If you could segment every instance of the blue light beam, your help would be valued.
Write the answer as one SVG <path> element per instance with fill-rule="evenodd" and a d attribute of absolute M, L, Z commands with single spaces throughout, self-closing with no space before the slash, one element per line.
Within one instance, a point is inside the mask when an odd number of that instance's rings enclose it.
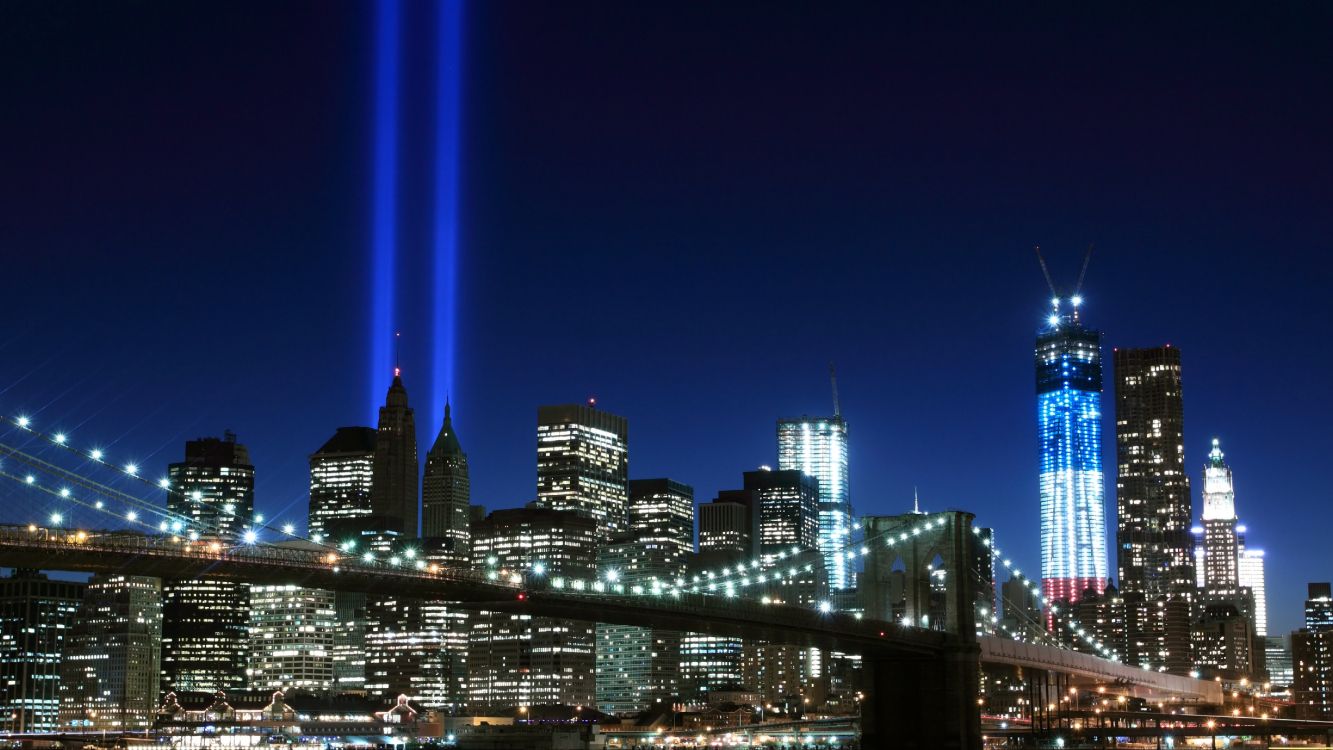
<path fill-rule="evenodd" d="M 375 424 L 394 362 L 393 337 L 396 327 L 395 295 L 397 252 L 397 206 L 399 106 L 399 58 L 401 31 L 401 5 L 399 0 L 381 0 L 376 3 L 375 38 L 373 153 L 373 187 L 371 269 L 370 375 L 369 424 Z"/>
<path fill-rule="evenodd" d="M 432 312 L 433 334 L 433 406 L 436 417 L 443 413 L 445 403 L 454 386 L 457 322 L 458 225 L 461 91 L 463 55 L 462 48 L 463 0 L 441 0 L 438 7 L 435 131 L 434 240 L 434 292 Z"/>

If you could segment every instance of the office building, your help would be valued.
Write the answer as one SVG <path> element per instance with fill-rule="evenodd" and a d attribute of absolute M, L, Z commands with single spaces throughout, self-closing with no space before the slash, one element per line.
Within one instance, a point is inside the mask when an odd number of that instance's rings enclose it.
<path fill-rule="evenodd" d="M 766 567 L 772 565 L 780 552 L 817 550 L 819 525 L 819 491 L 817 478 L 796 470 L 774 470 L 763 469 L 743 473 L 744 490 L 753 493 L 758 511 L 759 554 Z"/>
<path fill-rule="evenodd" d="M 242 689 L 246 684 L 249 614 L 249 584 L 217 579 L 183 579 L 163 582 L 162 689 L 180 692 Z M 186 519 L 190 530 L 197 530 L 202 538 L 213 538 L 233 544 L 241 541 L 254 516 L 254 490 L 255 470 L 245 446 L 237 442 L 235 435 L 227 431 L 222 438 L 203 438 L 185 443 L 185 461 L 169 465 L 168 514 Z"/>
<path fill-rule="evenodd" d="M 441 564 L 467 568 L 471 565 L 470 538 L 470 481 L 467 456 L 463 451 L 452 422 L 450 405 L 446 404 L 443 422 L 435 440 L 427 454 L 422 486 L 422 524 L 428 557 Z"/>
<path fill-rule="evenodd" d="M 334 435 L 309 457 L 310 479 L 309 519 L 308 526 L 310 537 L 316 541 L 343 541 L 339 533 L 345 531 L 359 531 L 371 514 L 371 497 L 374 457 L 377 433 L 372 427 L 339 427 Z"/>
<path fill-rule="evenodd" d="M 337 693 L 361 694 L 365 692 L 366 663 L 367 595 L 359 592 L 334 592 L 335 619 L 332 652 L 332 665 L 335 688 Z"/>
<path fill-rule="evenodd" d="M 804 417 L 779 419 L 777 425 L 778 449 L 778 469 L 783 470 L 796 470 L 817 478 L 819 491 L 818 512 L 818 546 L 824 557 L 830 588 L 845 589 L 854 586 L 854 572 L 844 553 L 851 540 L 852 522 L 848 475 L 847 424 L 839 414 L 832 417 Z"/>
<path fill-rule="evenodd" d="M 1239 552 L 1240 548 L 1232 471 L 1225 461 L 1218 440 L 1214 439 L 1205 470 L 1203 495 L 1202 542 L 1204 577 L 1204 598 L 1210 600 L 1236 599 L 1240 594 Z"/>
<path fill-rule="evenodd" d="M 598 557 L 598 573 L 603 576 L 613 573 L 623 585 L 651 587 L 654 582 L 673 583 L 683 576 L 693 546 L 694 508 L 692 487 L 666 478 L 630 481 L 629 531 L 600 546 Z M 611 714 L 637 713 L 664 703 L 669 706 L 679 689 L 680 633 L 663 629 L 598 623 L 596 627 L 596 697 L 598 709 Z"/>
<path fill-rule="evenodd" d="M 1238 563 L 1238 578 L 1241 589 L 1250 591 L 1253 603 L 1254 634 L 1262 639 L 1268 635 L 1267 624 L 1266 590 L 1264 560 L 1265 556 L 1264 550 L 1245 547 L 1243 540 L 1244 526 L 1238 527 L 1241 544 Z"/>
<path fill-rule="evenodd" d="M 369 596 L 366 615 L 365 691 L 369 696 L 382 700 L 390 700 L 399 695 L 407 695 L 413 703 L 449 714 L 461 713 L 466 700 L 468 614 L 450 603 L 399 596 L 391 593 Z"/>
<path fill-rule="evenodd" d="M 1233 603 L 1222 601 L 1211 602 L 1204 601 L 1200 615 L 1196 620 L 1193 631 L 1194 666 L 1204 679 L 1219 677 L 1228 681 L 1257 677 L 1260 656 L 1255 653 L 1256 640 L 1250 618 Z"/>
<path fill-rule="evenodd" d="M 83 600 L 84 583 L 53 580 L 34 569 L 16 568 L 8 576 L 0 579 L 0 716 L 5 732 L 48 732 L 58 729 L 59 721 L 61 662 L 68 646 L 68 639 Z"/>
<path fill-rule="evenodd" d="M 1269 636 L 1264 638 L 1265 660 L 1265 665 L 1272 688 L 1271 692 L 1287 692 L 1294 683 L 1293 658 L 1289 638 L 1285 636 Z"/>
<path fill-rule="evenodd" d="M 754 493 L 746 490 L 729 490 L 720 492 L 712 502 L 699 505 L 699 553 L 706 554 L 715 550 L 737 555 L 749 555 L 755 552 L 759 540 L 757 502 Z"/>
<path fill-rule="evenodd" d="M 1180 350 L 1169 346 L 1153 348 L 1113 350 L 1116 389 L 1117 505 L 1117 556 L 1121 595 L 1149 600 L 1170 596 L 1191 599 L 1195 589 L 1190 490 L 1184 462 L 1183 406 Z"/>
<path fill-rule="evenodd" d="M 1036 340 L 1035 361 L 1040 472 L 1042 589 L 1051 600 L 1075 601 L 1088 589 L 1102 593 L 1107 580 L 1103 477 L 1101 460 L 1102 378 L 1100 332 L 1084 327 L 1080 319 L 1081 298 L 1072 297 L 1062 309 L 1060 300 L 1054 300 L 1054 309 Z"/>
<path fill-rule="evenodd" d="M 1307 587 L 1307 597 L 1304 610 L 1304 627 L 1312 632 L 1320 632 L 1333 631 L 1333 585 L 1327 582 L 1309 583 Z"/>
<path fill-rule="evenodd" d="M 387 393 L 385 405 L 380 407 L 372 469 L 371 505 L 374 525 L 381 530 L 395 532 L 408 539 L 418 537 L 418 457 L 414 413 L 408 402 L 408 394 L 403 384 L 399 369 L 395 368 L 394 378 Z"/>
<path fill-rule="evenodd" d="M 538 413 L 537 440 L 537 506 L 557 511 L 572 511 L 594 520 L 600 538 L 607 539 L 627 528 L 628 476 L 627 422 L 625 418 L 596 409 L 591 401 L 587 405 L 577 404 L 539 407 Z"/>
<path fill-rule="evenodd" d="M 469 709 L 485 712 L 539 704 L 592 705 L 595 698 L 595 632 L 593 623 L 506 613 L 481 611 L 469 619 L 468 679 Z M 472 526 L 473 567 L 489 576 L 593 579 L 596 575 L 595 552 L 599 538 L 598 522 L 590 515 L 539 507 L 534 503 L 524 508 L 494 511 Z"/>
<path fill-rule="evenodd" d="M 332 591 L 302 587 L 290 584 L 280 585 L 251 585 L 250 634 L 248 681 L 251 690 L 297 690 L 314 693 L 334 690 L 334 643 L 336 623 L 335 595 Z"/>
<path fill-rule="evenodd" d="M 68 645 L 61 667 L 60 723 L 62 727 L 74 730 L 144 730 L 152 726 L 157 703 L 162 642 L 162 604 L 160 579 L 150 577 L 98 574 L 88 583 L 77 621 L 69 636 Z"/>

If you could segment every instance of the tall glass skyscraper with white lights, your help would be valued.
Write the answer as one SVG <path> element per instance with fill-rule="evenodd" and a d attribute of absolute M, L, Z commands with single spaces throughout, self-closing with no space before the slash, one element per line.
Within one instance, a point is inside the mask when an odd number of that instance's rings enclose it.
<path fill-rule="evenodd" d="M 777 424 L 779 470 L 798 470 L 819 480 L 819 524 L 818 547 L 824 559 L 830 589 L 845 589 L 854 586 L 853 571 L 843 552 L 850 540 L 851 526 L 851 508 L 849 500 L 847 426 L 842 416 L 823 417 L 782 418 Z"/>
<path fill-rule="evenodd" d="M 1105 532 L 1104 479 L 1101 459 L 1102 375 L 1100 332 L 1084 327 L 1078 314 L 1082 299 L 1076 297 L 1066 300 L 1053 299 L 1054 308 L 1036 339 L 1035 360 L 1040 473 L 1042 580 L 1044 592 L 1054 600 L 1076 601 L 1088 588 L 1103 593 L 1107 580 L 1107 558 Z"/>

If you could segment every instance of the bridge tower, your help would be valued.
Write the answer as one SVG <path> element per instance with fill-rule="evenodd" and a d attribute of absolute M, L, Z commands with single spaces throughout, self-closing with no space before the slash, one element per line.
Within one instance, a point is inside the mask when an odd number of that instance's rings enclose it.
<path fill-rule="evenodd" d="M 980 716 L 976 701 L 980 688 L 979 649 L 976 638 L 978 602 L 994 601 L 989 550 L 972 531 L 973 515 L 960 510 L 933 514 L 920 513 L 862 518 L 868 549 L 858 591 L 866 618 L 948 632 L 954 645 L 938 654 L 864 653 L 866 697 L 862 707 L 863 746 L 927 750 L 977 750 L 981 747 Z"/>

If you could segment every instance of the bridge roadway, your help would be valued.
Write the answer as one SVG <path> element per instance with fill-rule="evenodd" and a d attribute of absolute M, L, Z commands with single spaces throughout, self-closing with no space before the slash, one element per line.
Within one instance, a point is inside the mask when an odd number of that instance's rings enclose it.
<path fill-rule="evenodd" d="M 927 657 L 949 649 L 965 648 L 961 638 L 945 632 L 859 619 L 846 614 L 817 612 L 813 608 L 702 594 L 618 594 L 610 592 L 556 590 L 543 580 L 516 584 L 492 580 L 478 572 L 442 567 L 432 571 L 380 561 L 368 562 L 312 545 L 297 543 L 230 546 L 166 535 L 150 535 L 120 531 L 80 532 L 29 526 L 0 526 L 0 567 L 24 567 L 94 573 L 118 573 L 174 579 L 206 577 L 262 584 L 297 584 L 314 588 L 367 593 L 390 591 L 404 596 L 460 602 L 463 608 L 652 627 L 888 656 Z"/>

